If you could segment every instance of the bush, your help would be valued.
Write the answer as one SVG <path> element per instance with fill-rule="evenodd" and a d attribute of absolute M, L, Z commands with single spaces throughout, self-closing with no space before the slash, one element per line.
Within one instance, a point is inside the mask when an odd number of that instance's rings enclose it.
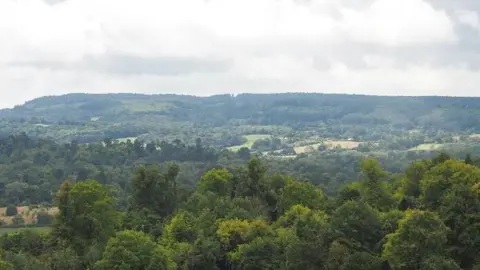
<path fill-rule="evenodd" d="M 12 223 L 15 225 L 23 225 L 25 224 L 25 220 L 24 220 L 23 216 L 19 215 L 17 215 L 12 219 Z"/>
<path fill-rule="evenodd" d="M 41 212 L 37 215 L 37 219 L 36 224 L 41 225 L 50 225 L 52 223 L 53 219 L 53 217 L 46 212 Z"/>
<path fill-rule="evenodd" d="M 8 206 L 6 209 L 6 216 L 16 216 L 18 214 L 17 207 L 15 206 Z"/>

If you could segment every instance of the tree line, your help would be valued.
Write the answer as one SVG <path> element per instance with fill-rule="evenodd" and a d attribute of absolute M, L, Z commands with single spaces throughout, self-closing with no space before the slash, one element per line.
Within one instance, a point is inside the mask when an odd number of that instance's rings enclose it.
<path fill-rule="evenodd" d="M 210 169 L 217 167 L 231 169 L 245 164 L 255 154 L 245 147 L 236 152 L 216 149 L 206 145 L 201 139 L 196 139 L 191 145 L 177 139 L 172 141 L 155 141 L 145 142 L 139 139 L 120 142 L 115 140 L 107 139 L 99 143 L 81 144 L 75 141 L 68 143 L 58 143 L 49 139 L 34 139 L 23 133 L 0 138 L 0 206 L 49 204 L 53 204 L 53 196 L 64 180 L 83 181 L 87 179 L 94 179 L 118 192 L 119 204 L 126 208 L 128 194 L 132 188 L 130 179 L 134 176 L 135 168 L 140 165 L 157 164 L 165 169 L 172 161 L 180 167 L 178 178 L 178 186 L 195 187 L 203 174 Z M 306 155 L 299 155 L 293 159 L 286 159 L 271 157 L 259 157 L 267 166 L 267 176 L 279 173 L 290 175 L 301 181 L 308 181 L 320 187 L 327 195 L 335 195 L 343 185 L 359 179 L 361 175 L 360 164 L 364 158 L 376 158 L 389 173 L 400 174 L 414 161 L 433 157 L 436 152 L 392 151 L 379 154 L 339 150 L 330 150 Z M 480 148 L 472 146 L 464 149 L 451 149 L 452 157 L 463 159 L 469 151 L 479 156 Z M 474 158 L 473 163 L 480 164 L 479 160 Z"/>
<path fill-rule="evenodd" d="M 433 158 L 415 161 L 401 174 L 394 175 L 385 171 L 376 159 L 365 159 L 360 163 L 361 179 L 344 186 L 336 196 L 328 196 L 321 188 L 285 174 L 268 174 L 266 165 L 256 158 L 250 159 L 245 165 L 230 169 L 218 167 L 210 169 L 202 175 L 196 188 L 187 188 L 178 183 L 180 168 L 175 163 L 163 168 L 154 164 L 138 166 L 131 180 L 127 206 L 124 210 L 117 207 L 115 191 L 95 180 L 65 181 L 55 195 L 55 203 L 59 210 L 49 233 L 38 234 L 28 230 L 0 236 L 0 269 L 253 269 L 480 269 L 480 168 L 472 164 L 471 158 L 461 161 L 441 153 Z"/>

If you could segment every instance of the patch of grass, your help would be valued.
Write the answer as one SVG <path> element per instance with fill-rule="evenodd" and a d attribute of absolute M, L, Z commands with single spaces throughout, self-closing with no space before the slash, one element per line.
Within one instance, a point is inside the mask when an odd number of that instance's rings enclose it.
<path fill-rule="evenodd" d="M 294 147 L 294 149 L 295 153 L 300 154 L 305 153 L 309 153 L 317 151 L 318 147 L 324 143 L 314 143 L 316 144 L 311 144 L 303 146 Z"/>
<path fill-rule="evenodd" d="M 476 140 L 480 140 L 480 134 L 473 134 L 469 136 L 470 138 Z"/>
<path fill-rule="evenodd" d="M 244 147 L 251 149 L 253 145 L 257 140 L 266 139 L 270 138 L 272 136 L 268 134 L 253 134 L 249 135 L 245 135 L 244 137 L 246 140 L 245 144 L 230 147 L 226 148 L 231 151 L 237 151 Z"/>
<path fill-rule="evenodd" d="M 338 145 L 343 149 L 354 149 L 358 147 L 361 142 L 356 141 L 340 140 L 335 140 L 333 141 L 327 141 L 328 148 L 334 148 Z"/>
<path fill-rule="evenodd" d="M 121 138 L 115 139 L 115 140 L 121 143 L 126 143 L 129 139 L 132 143 L 133 142 L 139 137 L 123 137 L 125 138 Z"/>
<path fill-rule="evenodd" d="M 51 231 L 51 227 L 45 226 L 47 227 L 28 227 L 10 228 L 0 228 L 0 235 L 2 235 L 8 233 L 12 233 L 22 231 L 29 230 L 40 233 L 46 232 L 50 232 Z"/>
<path fill-rule="evenodd" d="M 26 224 L 35 224 L 36 222 L 37 217 L 38 213 L 45 212 L 47 212 L 49 215 L 54 216 L 58 213 L 58 208 L 56 207 L 33 206 L 17 206 L 17 211 L 19 216 L 20 214 L 24 219 Z M 11 225 L 12 223 L 13 216 L 6 216 L 6 207 L 0 207 L 0 219 L 4 224 Z"/>
<path fill-rule="evenodd" d="M 277 157 L 283 159 L 293 159 L 297 157 L 297 155 L 283 155 L 279 156 L 274 156 L 272 157 Z"/>
<path fill-rule="evenodd" d="M 326 149 L 333 149 L 338 146 L 342 148 L 343 149 L 354 149 L 358 147 L 361 142 L 344 140 L 332 140 L 330 141 L 326 141 L 322 143 L 315 143 L 302 146 L 294 147 L 294 149 L 297 154 L 308 153 L 317 151 L 318 147 L 322 145 L 325 145 Z"/>
<path fill-rule="evenodd" d="M 430 143 L 426 143 L 428 144 L 421 144 L 417 146 L 410 149 L 408 150 L 413 151 L 432 151 L 437 150 L 445 146 L 443 145 L 445 144 Z"/>

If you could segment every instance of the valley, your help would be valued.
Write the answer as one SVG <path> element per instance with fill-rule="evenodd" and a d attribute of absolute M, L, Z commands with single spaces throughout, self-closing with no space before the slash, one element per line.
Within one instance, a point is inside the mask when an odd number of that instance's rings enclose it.
<path fill-rule="evenodd" d="M 240 269 L 254 269 L 260 260 L 271 269 L 280 269 L 291 262 L 333 269 L 379 269 L 383 265 L 398 267 L 397 260 L 404 261 L 419 252 L 403 247 L 420 246 L 423 256 L 419 261 L 440 270 L 445 265 L 453 265 L 453 269 L 473 269 L 476 247 L 474 227 L 478 218 L 478 184 L 480 180 L 480 98 L 350 96 L 346 95 L 304 94 L 226 95 L 201 98 L 192 96 L 123 94 L 103 95 L 70 94 L 36 99 L 11 109 L 0 110 L 0 247 L 6 255 L 0 258 L 22 270 L 27 263 L 38 269 L 84 269 L 84 264 L 99 269 L 116 269 L 118 262 L 150 269 L 231 269 L 222 265 L 226 263 Z M 425 254 L 432 249 L 424 238 L 433 239 L 444 249 L 466 248 L 460 255 L 443 253 Z M 425 232 L 422 237 L 410 238 L 405 230 Z M 464 244 L 442 238 L 448 232 L 450 239 L 470 239 Z M 120 249 L 131 255 L 118 259 L 114 254 Z M 145 252 L 143 261 L 135 260 L 139 252 Z"/>

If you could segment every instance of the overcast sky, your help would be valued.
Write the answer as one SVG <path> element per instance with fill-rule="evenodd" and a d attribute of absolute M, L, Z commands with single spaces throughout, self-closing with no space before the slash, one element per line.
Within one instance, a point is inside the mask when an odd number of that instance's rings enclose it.
<path fill-rule="evenodd" d="M 0 0 L 0 107 L 8 107 L 39 96 L 77 92 L 103 93 L 110 92 L 175 93 L 206 95 L 221 93 L 300 92 L 351 93 L 390 95 L 429 95 L 480 96 L 480 1 L 476 0 Z"/>

